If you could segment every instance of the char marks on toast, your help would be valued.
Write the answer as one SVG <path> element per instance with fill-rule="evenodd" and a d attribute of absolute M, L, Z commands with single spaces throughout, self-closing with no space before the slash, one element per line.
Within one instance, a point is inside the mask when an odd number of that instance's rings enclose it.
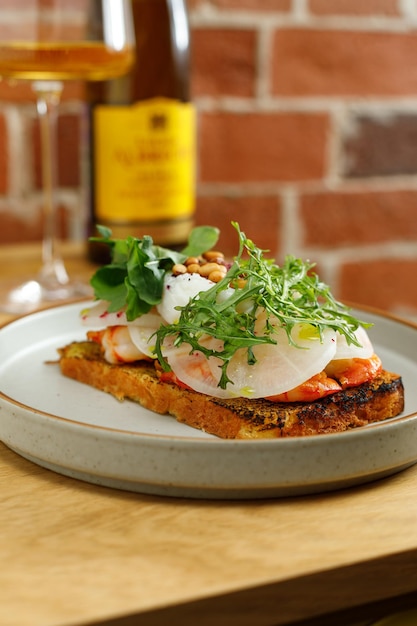
<path fill-rule="evenodd" d="M 171 415 L 181 422 L 222 438 L 240 439 L 255 438 L 269 438 L 313 435 L 340 432 L 397 416 L 404 409 L 404 392 L 401 376 L 385 371 L 370 382 L 344 390 L 310 403 L 299 402 L 287 403 L 258 399 L 249 400 L 245 398 L 221 399 L 208 396 L 160 380 L 152 362 L 140 361 L 133 364 L 111 365 L 102 358 L 100 347 L 92 342 L 85 341 L 72 343 L 60 350 L 60 367 L 64 375 L 113 395 L 119 400 L 129 399 L 154 412 Z"/>

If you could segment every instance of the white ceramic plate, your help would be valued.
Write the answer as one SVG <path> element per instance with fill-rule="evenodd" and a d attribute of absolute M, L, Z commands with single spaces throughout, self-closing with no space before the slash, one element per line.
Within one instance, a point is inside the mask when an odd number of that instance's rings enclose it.
<path fill-rule="evenodd" d="M 79 312 L 86 303 L 61 306 L 26 316 L 3 327 L 0 331 L 0 440 L 23 457 L 56 472 L 93 483 L 137 492 L 186 497 L 219 498 L 250 498 L 273 497 L 321 492 L 363 483 L 395 473 L 417 462 L 417 327 L 375 312 L 356 311 L 357 315 L 376 324 L 370 331 L 371 339 L 386 368 L 402 375 L 406 393 L 406 409 L 402 416 L 382 423 L 339 434 L 260 441 L 242 441 L 222 440 L 180 424 L 173 417 L 156 415 L 131 402 L 120 403 L 111 396 L 62 376 L 56 363 L 58 348 L 74 340 L 85 338 L 85 330 L 79 322 Z"/>

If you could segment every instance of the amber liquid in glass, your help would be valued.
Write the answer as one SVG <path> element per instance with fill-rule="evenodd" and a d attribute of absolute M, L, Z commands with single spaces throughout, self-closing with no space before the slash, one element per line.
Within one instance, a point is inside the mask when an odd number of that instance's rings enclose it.
<path fill-rule="evenodd" d="M 22 79 L 34 81 L 55 80 L 101 80 L 118 77 L 127 71 L 132 64 L 134 57 L 133 49 L 118 51 L 105 46 L 103 42 L 69 42 L 55 43 L 21 42 L 14 42 L 0 43 L 0 76 L 7 78 Z"/>

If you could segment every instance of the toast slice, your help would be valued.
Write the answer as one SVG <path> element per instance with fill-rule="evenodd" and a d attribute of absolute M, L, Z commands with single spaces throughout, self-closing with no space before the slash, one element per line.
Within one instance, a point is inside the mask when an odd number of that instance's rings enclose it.
<path fill-rule="evenodd" d="M 113 395 L 119 400 L 127 399 L 138 403 L 147 409 L 162 414 L 170 414 L 180 422 L 222 438 L 235 439 L 268 438 L 313 435 L 340 432 L 397 416 L 404 409 L 404 392 L 401 376 L 385 371 L 370 382 L 334 394 L 313 402 L 272 402 L 265 399 L 219 399 L 199 393 L 159 379 L 153 362 L 139 361 L 133 364 L 110 364 L 102 358 L 100 346 L 95 342 L 84 341 L 72 343 L 59 350 L 60 357 L 59 362 L 62 373 L 66 376 Z"/>

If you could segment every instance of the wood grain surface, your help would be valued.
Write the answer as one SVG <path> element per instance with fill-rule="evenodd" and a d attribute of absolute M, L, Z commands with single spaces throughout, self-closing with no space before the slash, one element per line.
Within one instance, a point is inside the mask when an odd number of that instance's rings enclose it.
<path fill-rule="evenodd" d="M 330 494 L 272 500 L 223 502 L 144 496 L 90 485 L 38 467 L 0 444 L 0 623 L 9 626 L 48 626 L 98 624 L 127 624 L 166 625 L 172 620 L 180 625 L 255 626 L 286 624 L 338 611 L 356 609 L 359 620 L 363 604 L 386 601 L 417 591 L 417 466 L 375 483 Z M 0 252 L 1 290 L 6 283 L 5 265 L 14 253 L 19 261 L 13 274 L 20 277 L 34 264 L 36 250 L 25 248 L 24 255 L 16 249 Z M 83 259 L 83 248 L 68 250 L 69 266 L 78 270 L 79 275 L 88 276 L 93 268 Z M 11 318 L 2 314 L 0 322 Z"/>

